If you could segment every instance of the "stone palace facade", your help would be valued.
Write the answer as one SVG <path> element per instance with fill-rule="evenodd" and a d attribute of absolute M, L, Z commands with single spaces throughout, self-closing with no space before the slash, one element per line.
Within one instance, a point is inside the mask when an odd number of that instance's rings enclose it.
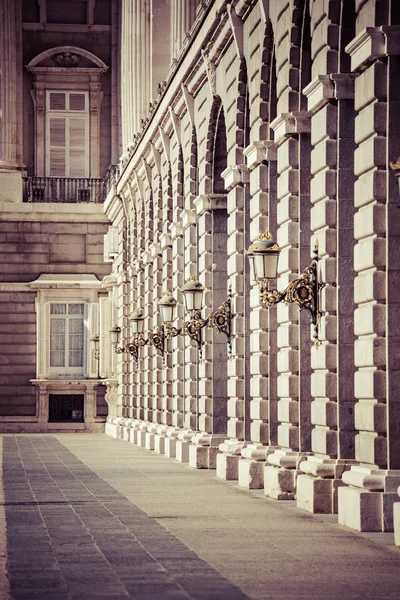
<path fill-rule="evenodd" d="M 263 488 L 267 496 L 279 500 L 296 499 L 299 507 L 314 513 L 338 513 L 339 523 L 363 531 L 395 531 L 400 546 L 400 371 L 396 357 L 400 355 L 400 91 L 400 12 L 394 0 L 90 0 L 73 2 L 83 13 L 79 26 L 70 16 L 64 24 L 52 1 L 22 1 L 24 15 L 1 0 L 3 14 L 22 25 L 1 40 L 11 59 L 3 68 L 1 170 L 5 268 L 0 289 L 4 308 L 2 376 L 6 384 L 0 420 L 4 430 L 55 430 L 49 419 L 50 397 L 84 390 L 83 428 L 101 427 L 102 389 L 109 409 L 105 432 L 198 468 L 215 469 L 216 476 L 248 489 Z M 75 204 L 46 203 L 46 187 L 28 177 L 103 178 L 109 165 L 104 204 L 90 202 L 93 183 L 78 186 Z M 257 270 L 273 253 L 280 258 L 270 287 Z M 61 373 L 60 356 L 66 347 L 66 359 L 82 363 Z M 31 195 L 30 204 L 21 203 L 23 170 Z M 30 256 L 44 253 L 39 266 Z"/>

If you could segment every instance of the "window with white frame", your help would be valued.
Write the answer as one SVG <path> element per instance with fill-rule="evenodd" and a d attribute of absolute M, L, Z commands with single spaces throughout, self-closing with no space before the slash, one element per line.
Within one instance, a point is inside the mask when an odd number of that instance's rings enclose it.
<path fill-rule="evenodd" d="M 46 95 L 46 176 L 57 177 L 85 178 L 89 176 L 89 108 L 88 93 L 84 92 L 53 90 L 47 90 Z"/>
<path fill-rule="evenodd" d="M 85 363 L 86 330 L 85 307 L 85 303 L 71 303 L 51 302 L 49 308 L 50 334 L 49 343 L 49 365 L 51 374 L 60 374 L 83 375 Z"/>

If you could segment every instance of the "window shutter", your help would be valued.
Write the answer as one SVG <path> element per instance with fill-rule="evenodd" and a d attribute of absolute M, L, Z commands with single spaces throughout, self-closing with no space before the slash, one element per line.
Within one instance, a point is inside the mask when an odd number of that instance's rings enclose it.
<path fill-rule="evenodd" d="M 52 318 L 50 324 L 50 367 L 60 368 L 61 367 L 65 367 L 65 355 L 66 333 L 66 321 L 64 317 L 59 318 Z"/>
<path fill-rule="evenodd" d="M 107 297 L 102 297 L 100 300 L 100 342 L 99 346 L 100 354 L 100 360 L 99 371 L 100 377 L 104 378 L 108 376 L 109 374 L 110 346 L 109 331 L 111 328 L 110 320 L 109 301 Z"/>
<path fill-rule="evenodd" d="M 62 177 L 66 176 L 66 119 L 62 117 L 50 117 L 49 122 L 49 176 Z"/>
<path fill-rule="evenodd" d="M 86 121 L 84 118 L 74 117 L 69 117 L 69 176 L 72 177 L 82 178 L 86 177 Z"/>
<path fill-rule="evenodd" d="M 89 341 L 94 335 L 99 335 L 99 307 L 98 303 L 90 303 L 88 307 L 88 342 L 86 348 L 87 348 L 88 358 L 87 365 L 88 363 L 88 376 L 96 378 L 98 377 L 98 359 L 96 359 L 94 350 L 95 350 L 94 343 Z"/>

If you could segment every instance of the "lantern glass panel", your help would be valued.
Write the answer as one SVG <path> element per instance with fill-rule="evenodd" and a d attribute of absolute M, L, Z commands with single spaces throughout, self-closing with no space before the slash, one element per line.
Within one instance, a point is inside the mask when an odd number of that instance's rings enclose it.
<path fill-rule="evenodd" d="M 270 252 L 267 254 L 256 254 L 254 258 L 254 264 L 255 274 L 257 279 L 276 279 L 279 254 Z"/>
<path fill-rule="evenodd" d="M 174 308 L 176 308 L 172 305 L 161 305 L 160 308 L 161 315 L 161 319 L 162 323 L 171 323 L 174 319 Z"/>
<path fill-rule="evenodd" d="M 112 344 L 116 344 L 118 343 L 119 335 L 119 331 L 117 327 L 113 327 L 110 332 L 111 336 L 111 340 Z"/>

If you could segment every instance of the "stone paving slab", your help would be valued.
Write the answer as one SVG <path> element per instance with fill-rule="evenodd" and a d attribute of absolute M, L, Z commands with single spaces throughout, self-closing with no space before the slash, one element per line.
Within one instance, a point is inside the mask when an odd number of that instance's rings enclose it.
<path fill-rule="evenodd" d="M 213 471 L 199 471 L 136 446 L 104 435 L 59 434 L 55 435 L 5 435 L 0 440 L 3 444 L 3 500 L 0 492 L 0 534 L 6 530 L 7 577 L 1 561 L 2 546 L 0 541 L 0 600 L 86 600 L 91 599 L 187 600 L 348 599 L 398 599 L 400 580 L 400 551 L 322 519 L 297 509 L 294 502 L 279 502 L 267 499 L 260 490 L 248 491 L 216 479 Z"/>

